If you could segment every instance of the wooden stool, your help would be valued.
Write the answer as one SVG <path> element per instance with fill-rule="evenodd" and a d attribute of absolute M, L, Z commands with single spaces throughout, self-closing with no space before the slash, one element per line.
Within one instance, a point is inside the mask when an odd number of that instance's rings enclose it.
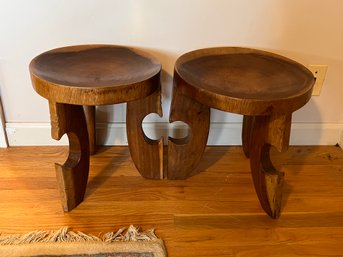
<path fill-rule="evenodd" d="M 85 193 L 89 171 L 89 151 L 94 152 L 95 142 L 95 106 L 127 102 L 127 133 L 130 152 L 134 162 L 141 175 L 147 178 L 159 179 L 163 176 L 162 165 L 162 151 L 163 144 L 162 140 L 151 140 L 144 135 L 141 124 L 145 116 L 153 112 L 162 115 L 160 90 L 160 77 L 161 65 L 157 60 L 140 51 L 120 46 L 102 45 L 85 45 L 68 47 L 56 49 L 46 52 L 34 58 L 30 64 L 30 72 L 34 90 L 49 101 L 52 131 L 52 137 L 58 141 L 66 132 L 69 139 L 69 155 L 67 160 L 63 165 L 55 164 L 56 172 L 64 210 L 69 211 L 82 202 Z"/>
<path fill-rule="evenodd" d="M 280 151 L 287 149 L 289 142 L 292 112 L 300 108 L 309 101 L 315 80 L 311 72 L 299 63 L 275 54 L 252 49 L 227 47 L 225 48 L 212 48 L 198 50 L 184 54 L 176 62 L 174 73 L 174 87 L 170 118 L 170 122 L 182 121 L 188 124 L 191 129 L 190 135 L 183 139 L 169 139 L 168 148 L 168 178 L 177 179 L 183 179 L 195 174 L 194 170 L 201 158 L 207 142 L 210 118 L 210 107 L 224 111 L 244 115 L 242 137 L 244 154 L 250 158 L 251 171 L 255 189 L 262 207 L 268 215 L 275 219 L 280 214 L 283 180 L 284 174 L 276 170 L 270 161 L 269 152 L 270 146 L 274 146 Z"/>

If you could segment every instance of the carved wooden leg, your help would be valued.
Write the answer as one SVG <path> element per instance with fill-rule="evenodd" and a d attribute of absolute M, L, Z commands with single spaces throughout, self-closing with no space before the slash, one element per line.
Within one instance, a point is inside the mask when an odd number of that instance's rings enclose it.
<path fill-rule="evenodd" d="M 254 116 L 250 116 L 244 115 L 243 119 L 242 136 L 242 142 L 244 154 L 249 158 L 249 151 L 251 140 L 251 136 L 253 125 L 254 120 Z"/>
<path fill-rule="evenodd" d="M 253 127 L 251 137 L 251 142 L 249 151 L 250 159 L 251 171 L 256 192 L 262 207 L 270 217 L 275 218 L 279 216 L 281 208 L 282 192 L 284 173 L 277 171 L 272 164 L 269 155 L 270 146 L 275 146 L 280 152 L 288 148 L 291 122 L 291 114 L 287 115 L 256 116 L 253 123 Z"/>
<path fill-rule="evenodd" d="M 52 129 L 51 134 L 54 139 L 59 140 L 66 132 L 69 140 L 69 154 L 66 162 L 62 165 L 56 163 L 55 166 L 59 189 L 62 199 L 64 211 L 68 212 L 74 208 L 83 201 L 88 179 L 89 169 L 89 149 L 88 136 L 84 112 L 82 106 L 72 105 L 49 102 Z"/>
<path fill-rule="evenodd" d="M 210 117 L 210 108 L 195 101 L 177 92 L 176 86 L 174 89 L 172 103 L 171 102 L 170 122 L 178 121 L 182 121 L 188 124 L 190 128 L 189 134 L 187 137 L 180 139 L 169 138 L 168 147 L 168 164 L 167 179 L 185 179 L 197 173 L 194 169 L 200 161 L 206 146 L 208 137 Z"/>
<path fill-rule="evenodd" d="M 89 141 L 89 151 L 91 155 L 95 154 L 96 148 L 96 133 L 95 106 L 83 106 L 86 120 L 88 133 Z"/>
<path fill-rule="evenodd" d="M 143 177 L 153 179 L 163 179 L 163 139 L 153 140 L 147 137 L 144 133 L 142 127 L 142 121 L 149 113 L 156 113 L 162 116 L 161 93 L 160 86 L 153 94 L 145 98 L 133 101 L 127 103 L 127 111 L 126 120 L 128 143 L 131 156 L 138 170 Z"/>

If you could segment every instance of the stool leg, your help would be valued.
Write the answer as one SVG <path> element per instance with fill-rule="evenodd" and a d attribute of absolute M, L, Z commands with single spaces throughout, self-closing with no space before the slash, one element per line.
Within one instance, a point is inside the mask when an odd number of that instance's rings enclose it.
<path fill-rule="evenodd" d="M 136 167 L 143 177 L 153 179 L 163 179 L 163 139 L 153 140 L 147 137 L 144 133 L 142 127 L 142 121 L 149 113 L 156 113 L 162 116 L 161 93 L 160 85 L 155 92 L 149 96 L 138 100 L 132 101 L 127 103 L 127 109 L 126 120 L 128 143 L 131 156 Z"/>
<path fill-rule="evenodd" d="M 275 146 L 280 152 L 288 148 L 291 120 L 291 115 L 273 115 L 271 116 L 256 116 L 254 119 L 251 137 L 251 142 L 249 150 L 251 170 L 253 180 L 256 192 L 262 207 L 270 217 L 275 218 L 279 216 L 281 208 L 282 192 L 284 173 L 277 171 L 274 167 L 270 159 L 269 151 L 271 146 Z"/>
<path fill-rule="evenodd" d="M 57 179 L 60 193 L 62 197 L 62 203 L 64 211 L 70 211 L 83 201 L 84 196 L 86 189 L 89 171 L 89 148 L 88 135 L 86 126 L 86 122 L 82 106 L 72 105 L 49 102 L 52 129 L 51 134 L 54 139 L 59 140 L 66 132 L 69 140 L 69 154 L 66 162 L 62 165 L 56 163 L 55 166 Z"/>
<path fill-rule="evenodd" d="M 242 142 L 244 154 L 245 154 L 248 159 L 249 157 L 249 151 L 251 140 L 251 136 L 253 125 L 254 120 L 254 116 L 250 116 L 244 115 L 243 119 L 242 136 Z"/>
<path fill-rule="evenodd" d="M 95 112 L 95 106 L 83 106 L 86 120 L 87 126 L 88 135 L 89 139 L 89 151 L 91 155 L 95 154 L 96 148 L 96 131 Z"/>
<path fill-rule="evenodd" d="M 200 172 L 194 170 L 201 159 L 207 143 L 209 129 L 210 115 L 210 108 L 195 101 L 190 98 L 183 95 L 177 91 L 177 87 L 174 87 L 173 96 L 169 121 L 171 122 L 182 121 L 188 124 L 190 128 L 189 134 L 187 137 L 180 139 L 176 139 L 169 137 L 168 148 L 168 164 L 167 179 L 185 179 Z"/>

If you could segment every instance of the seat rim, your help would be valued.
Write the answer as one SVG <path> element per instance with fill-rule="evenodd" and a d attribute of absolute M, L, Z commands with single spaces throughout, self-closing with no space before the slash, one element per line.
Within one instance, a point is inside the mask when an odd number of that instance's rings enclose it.
<path fill-rule="evenodd" d="M 136 48 L 119 45 L 99 44 L 91 44 L 87 45 L 74 45 L 57 48 L 44 52 L 33 58 L 29 65 L 29 69 L 33 87 L 38 94 L 49 100 L 57 102 L 84 105 L 99 105 L 117 103 L 130 101 L 142 98 L 149 95 L 156 90 L 162 67 L 159 60 L 146 52 Z M 118 49 L 120 48 L 131 52 L 150 61 L 152 65 L 150 68 L 151 72 L 146 76 L 142 76 L 138 79 L 105 85 L 90 86 L 84 85 L 80 86 L 69 83 L 61 83 L 40 75 L 37 69 L 37 62 L 45 56 L 52 54 L 67 53 L 73 51 L 80 51 L 96 49 L 100 49 L 102 48 L 113 48 Z M 95 95 L 98 97 L 91 99 L 86 99 L 90 96 L 94 96 Z"/>
<path fill-rule="evenodd" d="M 204 48 L 185 53 L 178 58 L 175 64 L 174 71 L 174 77 L 177 85 L 184 94 L 207 106 L 224 111 L 248 115 L 264 115 L 270 113 L 271 111 L 286 112 L 290 112 L 298 109 L 309 101 L 315 80 L 311 72 L 301 64 L 283 56 L 257 49 L 240 47 L 213 47 L 211 48 Z M 304 85 L 302 85 L 302 89 L 295 94 L 289 96 L 266 99 L 262 99 L 251 97 L 239 97 L 232 95 L 226 95 L 210 90 L 193 78 L 187 75 L 183 69 L 183 65 L 188 62 L 202 57 L 229 54 L 252 54 L 250 53 L 258 54 L 286 62 L 292 65 L 306 76 L 307 78 Z M 285 107 L 286 103 L 291 103 L 292 106 Z"/>

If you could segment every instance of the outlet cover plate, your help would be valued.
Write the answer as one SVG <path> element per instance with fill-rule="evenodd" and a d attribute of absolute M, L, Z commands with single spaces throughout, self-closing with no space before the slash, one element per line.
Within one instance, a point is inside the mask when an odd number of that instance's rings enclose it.
<path fill-rule="evenodd" d="M 314 96 L 319 96 L 322 89 L 328 67 L 328 65 L 309 65 L 308 68 L 313 74 L 316 79 L 312 94 Z"/>

